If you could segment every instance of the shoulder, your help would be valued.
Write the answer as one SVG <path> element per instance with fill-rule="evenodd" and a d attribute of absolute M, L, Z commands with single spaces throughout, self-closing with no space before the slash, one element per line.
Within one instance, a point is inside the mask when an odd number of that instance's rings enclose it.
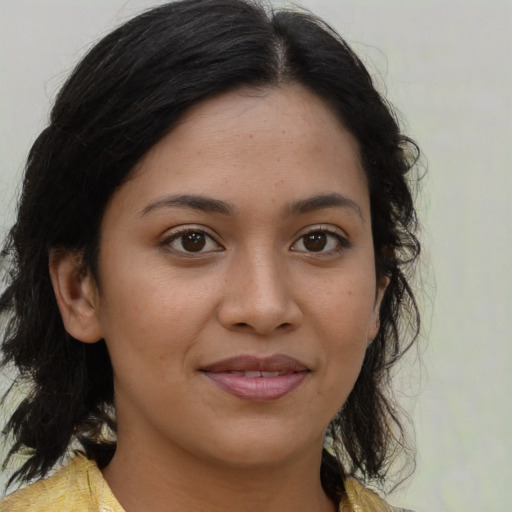
<path fill-rule="evenodd" d="M 50 512 L 81 512 L 85 511 L 98 512 L 124 512 L 113 496 L 95 463 L 79 454 L 66 466 L 48 478 L 40 480 L 16 492 L 0 501 L 0 511 L 5 512 L 37 512 L 41 511 Z"/>
<path fill-rule="evenodd" d="M 349 477 L 344 482 L 345 492 L 341 500 L 339 512 L 357 512 L 361 511 L 368 512 L 413 512 L 406 509 L 398 508 L 389 505 L 386 501 L 373 491 L 367 488 L 355 478 Z"/>

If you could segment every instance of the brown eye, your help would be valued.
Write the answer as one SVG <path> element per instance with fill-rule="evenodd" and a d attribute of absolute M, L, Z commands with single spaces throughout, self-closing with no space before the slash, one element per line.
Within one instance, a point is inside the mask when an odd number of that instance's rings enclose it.
<path fill-rule="evenodd" d="M 173 234 L 161 242 L 161 246 L 166 247 L 176 254 L 190 255 L 195 253 L 199 255 L 205 253 L 218 252 L 223 250 L 222 246 L 218 244 L 212 236 L 201 230 L 191 228 L 193 229 L 185 229 Z"/>
<path fill-rule="evenodd" d="M 303 235 L 290 247 L 292 251 L 307 253 L 332 254 L 340 251 L 345 248 L 349 249 L 352 245 L 349 240 L 336 232 L 332 232 L 328 229 L 317 229 Z"/>
<path fill-rule="evenodd" d="M 303 242 L 305 249 L 312 252 L 316 252 L 321 251 L 326 247 L 327 241 L 327 237 L 325 233 L 321 232 L 316 232 L 307 234 L 303 238 Z"/>
<path fill-rule="evenodd" d="M 184 249 L 189 252 L 197 252 L 203 250 L 206 244 L 206 237 L 204 233 L 200 232 L 189 232 L 181 235 L 181 244 Z"/>

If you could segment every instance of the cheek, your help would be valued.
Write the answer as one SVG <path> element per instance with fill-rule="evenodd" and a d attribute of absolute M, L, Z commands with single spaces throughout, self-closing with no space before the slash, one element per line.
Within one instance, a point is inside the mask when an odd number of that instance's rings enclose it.
<path fill-rule="evenodd" d="M 150 271 L 141 269 L 128 272 L 118 266 L 117 272 L 113 267 L 103 288 L 109 292 L 101 297 L 99 307 L 102 331 L 114 364 L 130 364 L 135 367 L 149 361 L 166 366 L 173 361 L 178 364 L 192 345 L 198 334 L 210 317 L 212 298 L 200 287 L 196 287 L 154 269 Z M 122 279 L 115 278 L 123 275 Z"/>
<path fill-rule="evenodd" d="M 318 300 L 310 302 L 310 307 L 314 309 L 310 317 L 314 322 L 312 327 L 316 333 L 320 343 L 323 347 L 323 363 L 327 369 L 328 381 L 333 385 L 333 392 L 339 392 L 341 386 L 347 396 L 359 374 L 368 344 L 370 328 L 373 323 L 373 310 L 375 298 L 375 287 L 367 277 L 361 279 L 341 279 L 324 283 L 323 292 L 318 291 Z"/>
<path fill-rule="evenodd" d="M 318 323 L 318 328 L 327 331 L 328 337 L 340 335 L 347 343 L 358 343 L 360 335 L 365 335 L 372 322 L 374 313 L 376 286 L 372 279 L 372 275 L 352 273 L 348 273 L 344 276 L 334 277 L 314 286 L 309 285 L 309 307 L 315 312 L 311 315 Z M 350 332 L 354 336 L 347 336 Z"/>

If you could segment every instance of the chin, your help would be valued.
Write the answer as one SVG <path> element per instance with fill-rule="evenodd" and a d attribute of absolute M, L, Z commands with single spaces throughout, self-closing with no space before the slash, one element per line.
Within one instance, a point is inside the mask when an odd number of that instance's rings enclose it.
<path fill-rule="evenodd" d="M 324 432 L 320 433 L 316 436 L 300 435 L 295 424 L 293 431 L 274 425 L 267 425 L 263 429 L 245 429 L 237 433 L 232 433 L 228 439 L 219 436 L 215 445 L 215 452 L 209 454 L 219 463 L 242 469 L 272 468 L 295 461 L 307 453 L 311 454 L 312 445 L 318 444 L 318 450 L 313 451 L 320 457 L 323 444 Z"/>

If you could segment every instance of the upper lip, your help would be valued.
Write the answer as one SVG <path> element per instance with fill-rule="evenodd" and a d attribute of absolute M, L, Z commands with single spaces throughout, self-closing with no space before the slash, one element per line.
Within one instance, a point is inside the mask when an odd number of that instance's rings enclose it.
<path fill-rule="evenodd" d="M 215 373 L 239 371 L 253 371 L 276 372 L 300 372 L 309 371 L 308 367 L 297 359 L 281 354 L 277 354 L 266 357 L 258 357 L 250 355 L 242 355 L 229 358 L 216 362 L 201 368 L 202 371 Z"/>

